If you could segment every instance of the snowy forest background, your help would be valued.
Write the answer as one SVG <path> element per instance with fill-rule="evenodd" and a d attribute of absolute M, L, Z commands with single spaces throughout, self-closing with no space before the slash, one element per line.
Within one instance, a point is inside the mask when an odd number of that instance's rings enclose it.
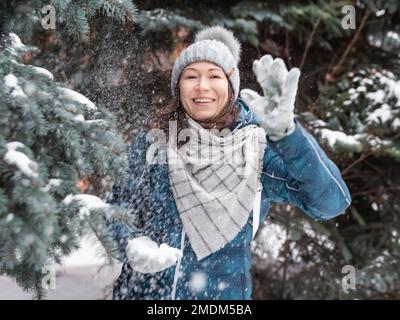
<path fill-rule="evenodd" d="M 78 248 L 83 235 L 90 232 L 101 242 L 110 258 L 115 254 L 113 241 L 106 224 L 106 219 L 123 219 L 135 223 L 133 217 L 121 208 L 114 208 L 104 202 L 115 179 L 122 177 L 127 165 L 126 154 L 129 144 L 146 119 L 170 100 L 170 73 L 175 59 L 192 40 L 195 32 L 207 25 L 220 24 L 233 30 L 244 46 L 240 66 L 242 86 L 260 91 L 251 69 L 252 61 L 267 53 L 282 57 L 289 67 L 299 67 L 302 72 L 295 111 L 306 128 L 313 133 L 331 158 L 339 167 L 352 195 L 353 202 L 345 214 L 332 221 L 314 222 L 292 206 L 272 205 L 269 217 L 261 227 L 253 244 L 253 282 L 255 299 L 400 299 L 400 60 L 400 4 L 397 0 L 323 1 L 219 1 L 37 0 L 33 1 L 1 1 L 0 10 L 0 274 L 16 280 L 19 285 L 39 299 L 46 294 L 41 285 L 44 265 L 56 262 Z M 357 287 L 345 291 L 342 286 L 342 268 L 347 265 L 355 266 Z M 348 4 L 355 6 L 356 29 L 347 29 L 342 27 L 342 7 Z M 55 7 L 56 29 L 45 29 L 41 21 L 48 11 L 42 12 L 42 8 L 50 4 Z"/>

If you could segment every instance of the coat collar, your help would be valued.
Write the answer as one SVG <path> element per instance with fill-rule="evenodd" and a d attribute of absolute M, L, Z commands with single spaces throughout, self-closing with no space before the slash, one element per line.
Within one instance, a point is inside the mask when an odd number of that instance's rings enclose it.
<path fill-rule="evenodd" d="M 239 97 L 236 102 L 237 108 L 238 106 L 240 113 L 239 111 L 238 119 L 232 124 L 231 128 L 230 128 L 232 132 L 235 130 L 242 128 L 250 124 L 254 124 L 258 125 L 253 114 L 250 110 L 246 103 Z"/>

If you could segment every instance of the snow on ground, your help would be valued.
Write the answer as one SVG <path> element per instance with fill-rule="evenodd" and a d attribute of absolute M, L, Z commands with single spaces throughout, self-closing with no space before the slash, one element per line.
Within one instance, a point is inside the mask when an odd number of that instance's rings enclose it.
<path fill-rule="evenodd" d="M 100 245 L 96 243 L 94 244 L 93 239 L 86 237 L 81 241 L 81 248 L 65 259 L 63 264 L 55 267 L 55 289 L 48 288 L 46 299 L 51 300 L 88 300 L 111 299 L 113 283 L 119 275 L 121 267 L 121 263 L 117 262 L 112 266 L 107 264 L 104 258 L 98 255 L 102 252 Z M 32 295 L 23 291 L 14 281 L 14 280 L 4 276 L 0 276 L 0 300 L 27 300 L 32 299 Z M 46 271 L 44 275 L 51 274 Z"/>
<path fill-rule="evenodd" d="M 56 277 L 54 282 L 55 288 L 52 288 L 51 282 L 47 290 L 46 299 L 57 300 L 65 300 L 76 299 L 81 300 L 110 299 L 112 295 L 112 289 L 114 280 L 118 277 L 122 264 L 115 260 L 113 265 L 110 265 L 105 257 L 105 252 L 101 245 L 90 235 L 86 235 L 81 242 L 81 248 L 62 260 L 62 265 L 48 266 L 44 269 L 44 278 L 46 275 L 50 279 L 52 274 Z M 0 276 L 0 300 L 9 299 L 31 299 L 32 295 L 29 293 L 23 292 L 13 280 L 4 276 Z M 63 200 L 67 205 L 72 201 L 78 201 L 81 206 L 87 210 L 105 207 L 109 205 L 105 203 L 99 198 L 91 195 L 83 194 L 69 195 Z M 48 183 L 53 185 L 57 185 L 61 182 L 56 179 Z M 20 147 L 17 142 L 8 149 Z"/>

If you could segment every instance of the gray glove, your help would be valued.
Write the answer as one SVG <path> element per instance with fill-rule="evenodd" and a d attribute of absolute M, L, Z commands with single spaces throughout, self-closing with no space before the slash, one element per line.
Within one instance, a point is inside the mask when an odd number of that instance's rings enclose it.
<path fill-rule="evenodd" d="M 295 129 L 294 116 L 293 112 L 300 74 L 299 68 L 292 68 L 289 72 L 282 59 L 278 58 L 274 60 L 271 55 L 265 55 L 259 60 L 255 60 L 253 64 L 253 71 L 263 91 L 263 97 L 256 92 L 250 89 L 245 89 L 241 90 L 241 97 L 248 106 L 258 121 L 261 127 L 263 127 L 270 140 L 276 141 L 292 133 Z"/>
<path fill-rule="evenodd" d="M 126 252 L 130 266 L 136 271 L 143 273 L 155 273 L 173 266 L 182 256 L 182 251 L 171 247 L 164 243 L 159 246 L 147 236 L 142 236 L 129 240 L 126 248 Z"/>

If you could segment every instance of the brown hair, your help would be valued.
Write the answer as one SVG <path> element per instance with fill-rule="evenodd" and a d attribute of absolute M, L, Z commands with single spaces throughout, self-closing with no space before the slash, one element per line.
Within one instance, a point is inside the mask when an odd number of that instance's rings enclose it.
<path fill-rule="evenodd" d="M 169 132 L 169 121 L 177 121 L 177 126 L 178 134 L 183 129 L 188 127 L 186 116 L 185 117 L 186 112 L 181 102 L 179 87 L 177 89 L 176 95 L 164 109 L 157 111 L 154 118 L 149 120 L 146 125 L 149 129 L 154 128 L 158 128 L 163 130 L 167 137 Z M 216 129 L 221 130 L 225 128 L 230 128 L 237 119 L 240 110 L 236 106 L 234 93 L 229 80 L 228 82 L 228 101 L 222 112 L 214 118 L 204 121 L 196 121 L 207 129 Z"/>

